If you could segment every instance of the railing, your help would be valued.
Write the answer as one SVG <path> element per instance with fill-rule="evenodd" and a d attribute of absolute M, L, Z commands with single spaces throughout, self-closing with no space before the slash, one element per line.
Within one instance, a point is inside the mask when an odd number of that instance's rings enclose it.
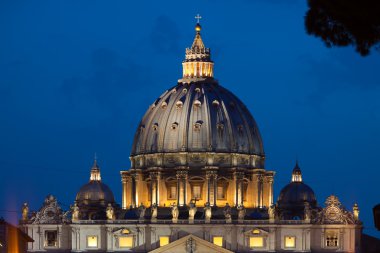
<path fill-rule="evenodd" d="M 146 219 L 131 220 L 125 219 L 127 220 L 82 220 L 71 222 L 74 224 L 288 224 L 292 225 L 293 224 L 309 224 L 303 220 L 284 220 L 276 221 L 272 223 L 268 220 L 234 220 L 230 223 L 226 222 L 226 220 L 211 220 L 208 222 L 202 219 L 203 220 L 195 219 L 192 223 L 187 219 L 178 219 L 177 222 L 174 222 L 170 219 L 158 219 L 154 221 Z"/>

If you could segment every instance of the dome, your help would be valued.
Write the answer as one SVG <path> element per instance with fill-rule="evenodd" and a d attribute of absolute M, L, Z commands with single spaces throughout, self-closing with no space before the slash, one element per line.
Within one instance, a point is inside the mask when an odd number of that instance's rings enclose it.
<path fill-rule="evenodd" d="M 282 189 L 279 196 L 278 201 L 279 202 L 283 204 L 302 204 L 306 202 L 310 203 L 311 204 L 315 204 L 316 202 L 316 198 L 314 193 L 312 189 L 307 185 L 302 182 L 291 182 Z"/>
<path fill-rule="evenodd" d="M 110 203 L 114 203 L 114 196 L 110 188 L 105 184 L 101 182 L 100 169 L 95 158 L 91 171 L 90 182 L 89 182 L 81 187 L 76 196 L 76 202 L 79 206 L 86 205 L 96 205 L 98 204 L 104 206 Z"/>
<path fill-rule="evenodd" d="M 301 170 L 299 166 L 297 161 L 292 173 L 292 178 L 291 182 L 282 189 L 278 198 L 278 202 L 279 206 L 304 206 L 305 203 L 309 203 L 312 207 L 316 207 L 317 201 L 314 192 L 307 184 L 303 183 Z"/>
<path fill-rule="evenodd" d="M 112 192 L 109 187 L 105 184 L 99 181 L 90 181 L 90 182 L 82 186 L 76 196 L 76 201 L 79 203 L 84 203 L 88 204 L 101 202 L 108 203 L 113 203 L 114 201 L 114 197 Z"/>
<path fill-rule="evenodd" d="M 232 93 L 218 84 L 217 82 L 209 80 L 204 82 L 186 83 L 181 82 L 163 93 L 150 107 L 141 121 L 135 136 L 132 151 L 132 156 L 150 153 L 187 152 L 211 152 L 240 153 L 263 156 L 264 152 L 261 137 L 256 123 L 246 106 Z"/>
<path fill-rule="evenodd" d="M 307 184 L 303 183 L 301 170 L 299 167 L 297 162 L 293 170 L 292 175 L 292 181 L 282 189 L 280 193 L 278 198 L 277 205 L 281 213 L 282 219 L 299 219 L 307 217 L 305 210 L 310 208 L 313 209 L 317 208 L 317 201 L 314 192 Z"/>
<path fill-rule="evenodd" d="M 186 56 L 183 62 L 183 78 L 178 81 L 177 85 L 167 90 L 157 99 L 152 103 L 143 117 L 136 131 L 131 152 L 132 168 L 143 169 L 147 167 L 203 166 L 235 167 L 263 168 L 264 154 L 262 139 L 257 124 L 246 106 L 232 93 L 217 82 L 213 77 L 213 62 L 210 56 L 210 49 L 205 47 L 200 34 L 200 29 L 196 29 L 196 35 L 192 47 L 186 49 Z"/>

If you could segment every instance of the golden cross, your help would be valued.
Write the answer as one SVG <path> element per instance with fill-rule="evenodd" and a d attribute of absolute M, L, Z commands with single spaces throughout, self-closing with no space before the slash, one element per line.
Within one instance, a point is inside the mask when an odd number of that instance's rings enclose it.
<path fill-rule="evenodd" d="M 198 13 L 196 17 L 195 15 L 195 19 L 197 19 L 197 22 L 199 25 L 200 21 L 201 17 L 202 18 Z"/>

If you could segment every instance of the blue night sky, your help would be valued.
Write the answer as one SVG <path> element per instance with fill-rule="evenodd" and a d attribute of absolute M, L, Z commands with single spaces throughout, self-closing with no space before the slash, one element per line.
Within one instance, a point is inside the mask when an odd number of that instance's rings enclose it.
<path fill-rule="evenodd" d="M 275 179 L 275 199 L 283 186 L 290 181 L 291 172 L 298 157 L 305 182 L 313 188 L 321 205 L 329 194 L 336 194 L 348 209 L 357 201 L 361 210 L 360 216 L 364 222 L 366 233 L 377 235 L 372 220 L 372 207 L 380 201 L 378 187 L 379 178 L 380 108 L 380 53 L 376 51 L 364 58 L 358 55 L 353 48 L 326 48 L 320 39 L 305 34 L 304 17 L 307 10 L 306 0 L 165 1 L 22 1 L 0 1 L 0 169 L 0 215 L 15 223 L 17 214 L 9 211 L 19 211 L 23 202 L 28 202 L 33 210 L 38 209 L 48 193 L 55 195 L 65 210 L 72 203 L 80 186 L 89 180 L 89 171 L 96 151 L 104 180 L 112 189 L 119 203 L 121 199 L 120 170 L 129 169 L 129 156 L 135 129 L 148 106 L 162 93 L 181 77 L 181 65 L 186 47 L 190 46 L 193 40 L 196 13 L 201 13 L 202 36 L 206 46 L 210 47 L 215 65 L 215 75 L 222 85 L 238 96 L 250 109 L 260 128 L 267 157 L 266 168 L 277 172 Z"/>

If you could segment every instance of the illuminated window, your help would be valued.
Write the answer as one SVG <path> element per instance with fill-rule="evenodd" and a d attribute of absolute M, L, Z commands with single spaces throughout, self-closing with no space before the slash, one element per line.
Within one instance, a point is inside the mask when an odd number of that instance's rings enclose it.
<path fill-rule="evenodd" d="M 45 231 L 45 247 L 57 247 L 57 231 Z"/>
<path fill-rule="evenodd" d="M 96 236 L 87 236 L 87 247 L 90 248 L 97 248 L 98 246 L 98 237 Z"/>
<path fill-rule="evenodd" d="M 225 199 L 225 194 L 224 187 L 222 186 L 218 186 L 217 189 L 217 199 Z"/>
<path fill-rule="evenodd" d="M 193 191 L 192 195 L 193 193 L 193 198 L 198 199 L 202 198 L 201 197 L 201 186 L 199 185 L 195 185 L 197 186 L 193 186 Z"/>
<path fill-rule="evenodd" d="M 259 248 L 264 247 L 264 238 L 262 237 L 258 237 L 260 236 L 256 237 L 257 236 L 253 237 L 254 236 L 250 237 L 249 244 L 251 248 Z"/>
<path fill-rule="evenodd" d="M 217 236 L 215 237 L 213 237 L 213 243 L 218 246 L 223 247 L 223 237 Z"/>
<path fill-rule="evenodd" d="M 326 247 L 338 247 L 338 234 L 335 232 L 330 232 L 326 233 L 325 244 L 326 242 Z"/>
<path fill-rule="evenodd" d="M 133 237 L 131 236 L 127 236 L 129 237 L 119 237 L 119 247 L 122 248 L 132 248 L 133 246 Z"/>
<path fill-rule="evenodd" d="M 176 185 L 170 185 L 168 188 L 168 199 L 176 199 L 177 187 Z"/>
<path fill-rule="evenodd" d="M 159 240 L 160 244 L 160 247 L 164 246 L 168 244 L 169 244 L 169 237 L 167 236 L 161 236 Z"/>
<path fill-rule="evenodd" d="M 293 236 L 286 236 L 285 239 L 285 248 L 295 248 L 296 244 L 296 238 Z"/>

